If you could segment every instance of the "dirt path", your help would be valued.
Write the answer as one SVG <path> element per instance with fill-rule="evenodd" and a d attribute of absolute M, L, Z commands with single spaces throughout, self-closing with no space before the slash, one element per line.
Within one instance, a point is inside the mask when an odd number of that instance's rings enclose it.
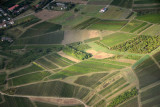
<path fill-rule="evenodd" d="M 150 56 L 155 63 L 158 67 L 160 70 L 160 66 L 156 59 L 151 55 Z"/>

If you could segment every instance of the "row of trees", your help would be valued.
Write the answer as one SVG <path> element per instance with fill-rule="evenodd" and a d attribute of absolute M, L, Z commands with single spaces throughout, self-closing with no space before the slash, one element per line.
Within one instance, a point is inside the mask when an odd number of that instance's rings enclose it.
<path fill-rule="evenodd" d="M 125 101 L 132 97 L 137 95 L 138 94 L 138 90 L 135 88 L 134 88 L 130 90 L 125 92 L 122 94 L 118 96 L 114 99 L 112 101 L 108 106 L 109 107 L 114 107 L 118 105 L 119 104 L 120 104 Z"/>
<path fill-rule="evenodd" d="M 154 50 L 160 46 L 160 36 L 150 36 L 143 35 L 139 36 L 133 39 L 127 41 L 121 44 L 119 44 L 110 48 L 110 49 L 115 50 L 123 51 L 124 52 L 126 51 L 136 53 L 142 53 L 144 54 L 149 53 Z"/>
<path fill-rule="evenodd" d="M 87 59 L 91 57 L 92 55 L 88 53 L 81 51 L 78 50 L 73 48 L 74 47 L 69 46 L 65 46 L 67 47 L 64 47 L 63 52 L 67 54 L 75 57 L 81 60 Z"/>

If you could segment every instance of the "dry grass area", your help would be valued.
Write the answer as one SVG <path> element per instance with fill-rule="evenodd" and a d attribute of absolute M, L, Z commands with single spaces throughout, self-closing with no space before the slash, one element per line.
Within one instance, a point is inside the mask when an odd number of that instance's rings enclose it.
<path fill-rule="evenodd" d="M 78 4 L 87 4 L 87 1 L 81 0 L 55 0 L 57 1 L 66 2 L 70 2 Z"/>
<path fill-rule="evenodd" d="M 78 63 L 79 62 L 81 61 L 79 60 L 67 55 L 62 51 L 61 51 L 57 53 L 59 54 L 59 55 L 66 58 L 70 60 Z"/>
<path fill-rule="evenodd" d="M 102 59 L 109 58 L 114 56 L 114 54 L 111 54 L 103 52 L 98 52 L 94 50 L 87 50 L 87 52 L 92 54 L 93 56 L 93 58 L 98 59 Z"/>
<path fill-rule="evenodd" d="M 65 12 L 59 11 L 50 11 L 45 9 L 39 12 L 34 14 L 34 15 L 40 19 L 42 19 L 44 21 L 49 19 L 54 18 L 58 16 L 63 14 Z"/>

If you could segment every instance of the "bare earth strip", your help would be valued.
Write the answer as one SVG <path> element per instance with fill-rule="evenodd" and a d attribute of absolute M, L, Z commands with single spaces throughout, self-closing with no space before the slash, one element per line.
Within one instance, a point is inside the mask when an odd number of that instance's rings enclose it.
<path fill-rule="evenodd" d="M 133 64 L 136 63 L 136 60 L 126 59 L 118 59 L 115 61 L 121 62 Z"/>
<path fill-rule="evenodd" d="M 48 103 L 52 103 L 58 105 L 69 105 L 67 106 L 71 105 L 69 106 L 74 105 L 78 105 L 83 104 L 81 102 L 73 98 L 67 99 L 63 98 L 65 99 L 59 98 L 52 98 L 54 97 L 49 98 L 37 97 L 30 97 L 31 100 L 36 101 L 44 102 Z"/>
<path fill-rule="evenodd" d="M 79 60 L 67 55 L 62 51 L 61 51 L 57 53 L 59 54 L 59 55 L 66 58 L 70 60 L 78 63 L 79 62 L 81 61 Z"/>
<path fill-rule="evenodd" d="M 55 1 L 65 2 L 69 2 L 81 4 L 87 4 L 87 1 L 81 0 L 57 0 Z"/>
<path fill-rule="evenodd" d="M 39 12 L 34 14 L 35 16 L 43 20 L 44 21 L 49 19 L 54 18 L 64 13 L 65 12 L 59 11 L 50 11 L 45 9 Z"/>

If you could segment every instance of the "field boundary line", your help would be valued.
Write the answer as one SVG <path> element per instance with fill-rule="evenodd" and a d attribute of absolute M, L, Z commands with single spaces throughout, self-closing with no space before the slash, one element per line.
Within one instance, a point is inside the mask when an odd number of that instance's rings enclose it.
<path fill-rule="evenodd" d="M 151 55 L 150 56 L 151 58 L 155 63 L 158 67 L 160 70 L 160 66 L 156 59 Z"/>
<path fill-rule="evenodd" d="M 42 58 L 51 63 L 55 65 L 59 68 L 63 68 L 61 66 L 55 63 L 48 59 L 44 56 L 43 58 L 42 56 Z"/>
<path fill-rule="evenodd" d="M 146 29 L 140 32 L 138 35 L 141 35 L 146 31 L 152 27 L 156 25 L 151 23 L 153 25 L 150 26 Z"/>

